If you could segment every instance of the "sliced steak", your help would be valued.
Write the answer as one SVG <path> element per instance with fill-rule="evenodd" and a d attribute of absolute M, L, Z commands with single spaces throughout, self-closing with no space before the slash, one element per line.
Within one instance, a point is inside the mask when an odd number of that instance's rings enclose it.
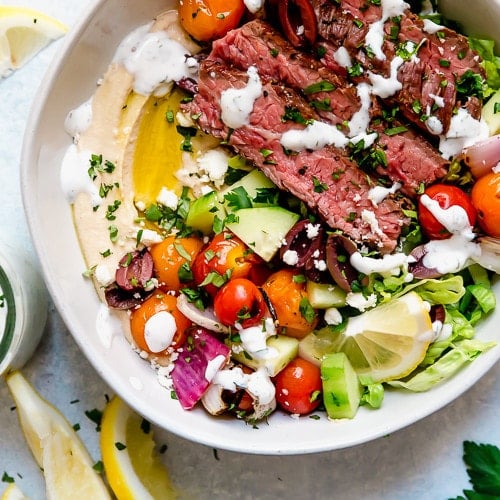
<path fill-rule="evenodd" d="M 252 66 L 257 67 L 259 74 L 275 82 L 281 82 L 299 92 L 310 104 L 323 121 L 339 125 L 346 134 L 350 130 L 345 124 L 350 121 L 361 106 L 357 88 L 308 53 L 297 50 L 267 23 L 257 20 L 245 24 L 241 28 L 231 31 L 223 38 L 214 42 L 209 58 L 223 62 L 244 70 Z M 370 124 L 366 123 L 370 130 L 377 132 L 379 136 L 374 147 L 384 153 L 384 163 L 367 161 L 364 166 L 395 182 L 401 183 L 403 193 L 414 197 L 423 184 L 429 184 L 443 177 L 446 173 L 449 162 L 443 159 L 438 152 L 422 135 L 415 133 L 408 124 L 404 125 L 399 120 L 394 120 L 389 124 L 385 119 L 380 104 L 376 98 L 371 97 L 371 105 L 368 116 Z M 391 133 L 399 129 L 397 137 L 385 134 L 387 129 Z"/>
<path fill-rule="evenodd" d="M 345 149 L 328 146 L 313 151 L 307 150 L 292 152 L 284 150 L 280 141 L 283 133 L 295 129 L 303 129 L 305 125 L 283 119 L 291 108 L 305 120 L 318 119 L 317 114 L 297 92 L 262 76 L 262 93 L 254 102 L 248 123 L 231 131 L 221 120 L 221 94 L 229 88 L 242 88 L 247 85 L 248 77 L 247 73 L 219 61 L 209 59 L 201 63 L 197 94 L 191 102 L 184 105 L 185 112 L 198 117 L 198 124 L 202 130 L 225 141 L 237 151 L 253 162 L 279 187 L 298 197 L 321 216 L 332 228 L 340 230 L 357 242 L 367 244 L 385 253 L 394 250 L 403 225 L 408 222 L 402 211 L 404 200 L 400 197 L 388 197 L 375 207 L 369 199 L 368 193 L 374 182 L 350 159 Z"/>
<path fill-rule="evenodd" d="M 459 83 L 465 78 L 476 75 L 484 76 L 477 53 L 471 50 L 465 37 L 448 28 L 426 29 L 424 21 L 407 9 L 402 15 L 390 17 L 383 25 L 384 39 L 381 48 L 386 58 L 375 57 L 366 42 L 366 37 L 374 23 L 382 19 L 383 7 L 364 0 L 344 0 L 337 2 L 329 0 L 312 0 L 317 17 L 321 46 L 327 51 L 322 61 L 334 71 L 343 71 L 333 55 L 341 46 L 348 51 L 353 63 L 360 66 L 354 81 L 367 81 L 369 72 L 386 77 L 390 76 L 392 61 L 400 55 L 404 60 L 397 70 L 397 78 L 403 87 L 389 98 L 400 107 L 405 117 L 425 132 L 439 134 L 434 127 L 429 129 L 426 118 L 430 115 L 435 116 L 441 124 L 443 134 L 448 131 L 451 119 L 456 109 L 462 107 L 468 110 L 474 118 L 480 119 L 481 102 L 474 91 L 464 91 Z M 414 47 L 419 47 L 413 58 L 408 52 L 408 42 L 412 42 Z"/>

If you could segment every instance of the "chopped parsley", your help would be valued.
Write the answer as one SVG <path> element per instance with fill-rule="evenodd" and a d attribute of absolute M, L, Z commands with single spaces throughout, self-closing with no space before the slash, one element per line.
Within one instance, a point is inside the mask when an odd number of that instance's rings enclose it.
<path fill-rule="evenodd" d="M 90 167 L 88 170 L 88 174 L 91 179 L 94 180 L 96 179 L 99 173 L 111 173 L 116 169 L 115 164 L 108 160 L 103 160 L 103 156 L 101 155 L 92 154 L 89 161 L 90 163 Z"/>
<path fill-rule="evenodd" d="M 282 122 L 290 121 L 301 124 L 306 125 L 310 124 L 313 121 L 310 119 L 305 119 L 301 113 L 297 108 L 286 106 L 285 109 L 285 113 L 282 117 Z"/>
<path fill-rule="evenodd" d="M 403 126 L 397 126 L 399 127 L 388 128 L 390 129 L 385 129 L 384 133 L 389 136 L 391 136 L 406 132 L 407 131 L 408 131 L 407 127 Z"/>
<path fill-rule="evenodd" d="M 328 190 L 328 185 L 322 182 L 317 178 L 314 176 L 312 176 L 312 179 L 314 192 L 319 193 L 321 193 Z"/>
<path fill-rule="evenodd" d="M 303 297 L 300 302 L 299 306 L 299 310 L 301 314 L 302 317 L 310 324 L 315 320 L 316 314 L 314 310 L 307 297 Z"/>
<path fill-rule="evenodd" d="M 320 92 L 328 91 L 332 91 L 336 89 L 335 85 L 328 81 L 321 81 L 310 85 L 303 90 L 304 94 L 309 95 Z"/>
<path fill-rule="evenodd" d="M 197 133 L 197 129 L 194 127 L 186 127 L 177 125 L 176 130 L 185 139 L 181 143 L 180 147 L 182 151 L 188 152 L 192 152 L 193 150 L 191 141 L 193 137 L 195 137 Z"/>
<path fill-rule="evenodd" d="M 227 201 L 229 207 L 237 210 L 244 208 L 252 208 L 252 203 L 251 199 L 246 190 L 243 186 L 239 186 L 228 193 L 224 196 L 225 201 Z"/>

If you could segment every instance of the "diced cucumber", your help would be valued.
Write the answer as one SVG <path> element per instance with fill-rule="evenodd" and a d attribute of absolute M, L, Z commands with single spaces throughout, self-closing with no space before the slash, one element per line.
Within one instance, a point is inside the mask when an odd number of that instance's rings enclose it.
<path fill-rule="evenodd" d="M 262 207 L 241 209 L 234 213 L 238 216 L 238 222 L 226 224 L 226 227 L 239 237 L 244 243 L 265 261 L 270 261 L 281 246 L 286 235 L 299 219 L 298 215 L 278 206 L 271 206 L 269 207 Z"/>
<path fill-rule="evenodd" d="M 252 200 L 258 193 L 258 188 L 265 188 L 267 189 L 276 188 L 275 184 L 264 175 L 260 170 L 252 170 L 237 182 L 218 192 L 212 191 L 196 199 L 191 203 L 186 220 L 187 225 L 205 235 L 209 235 L 213 229 L 214 218 L 216 215 L 223 221 L 228 212 L 233 211 L 224 200 L 224 196 L 239 187 L 243 187 Z M 252 202 L 252 207 L 258 208 L 270 206 L 269 204 Z"/>
<path fill-rule="evenodd" d="M 264 366 L 268 374 L 272 377 L 276 375 L 293 359 L 297 356 L 299 343 L 297 339 L 283 335 L 277 335 L 268 338 L 266 343 L 268 348 L 270 349 L 269 356 L 262 359 L 250 356 L 247 352 L 238 352 L 232 349 L 232 358 L 244 365 L 256 370 Z M 229 346 L 242 346 L 238 343 L 232 345 L 229 340 Z"/>
<path fill-rule="evenodd" d="M 225 215 L 224 207 L 219 203 L 216 191 L 212 191 L 196 199 L 191 203 L 186 220 L 186 225 L 200 232 L 205 235 L 209 235 L 212 231 L 215 214 L 217 214 L 219 218 L 224 219 Z"/>
<path fill-rule="evenodd" d="M 493 94 L 486 104 L 482 107 L 482 117 L 489 127 L 490 135 L 495 135 L 500 133 L 500 112 L 495 112 L 495 104 L 496 107 L 500 106 L 500 89 L 494 94 Z"/>
<path fill-rule="evenodd" d="M 316 283 L 312 281 L 308 281 L 306 285 L 306 289 L 309 301 L 313 308 L 324 309 L 332 307 L 341 307 L 346 305 L 346 292 L 336 285 L 320 283 Z"/>
<path fill-rule="evenodd" d="M 258 193 L 258 188 L 276 188 L 275 184 L 258 169 L 254 169 L 238 181 L 222 190 L 219 193 L 219 201 L 222 203 L 225 195 L 239 187 L 243 187 L 252 200 Z M 254 206 L 264 206 L 267 204 L 254 203 Z"/>
<path fill-rule="evenodd" d="M 333 419 L 348 418 L 353 418 L 355 415 L 359 406 L 362 394 L 362 388 L 357 375 L 347 357 L 344 353 L 340 352 L 326 355 L 321 364 L 321 373 L 323 389 L 323 398 L 325 407 L 328 417 Z"/>
<path fill-rule="evenodd" d="M 328 354 L 334 353 L 339 351 L 343 342 L 343 336 L 341 332 L 334 332 L 329 326 L 313 331 L 300 340 L 299 345 L 299 356 L 320 367 L 323 358 Z"/>

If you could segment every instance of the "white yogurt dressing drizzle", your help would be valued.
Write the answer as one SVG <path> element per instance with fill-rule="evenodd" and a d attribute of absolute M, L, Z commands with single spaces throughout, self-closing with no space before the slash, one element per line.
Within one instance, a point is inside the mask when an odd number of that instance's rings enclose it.
<path fill-rule="evenodd" d="M 241 346 L 249 355 L 258 359 L 270 359 L 277 356 L 277 351 L 273 348 L 269 348 L 266 342 L 268 338 L 276 334 L 276 329 L 272 318 L 266 318 L 263 325 L 258 325 L 246 328 L 241 328 L 241 325 L 237 324 L 235 326 L 238 331 L 241 341 Z"/>
<path fill-rule="evenodd" d="M 450 273 L 455 273 L 467 266 L 469 262 L 479 257 L 481 253 L 480 246 L 473 242 L 474 236 L 473 229 L 470 224 L 467 214 L 463 208 L 457 205 L 454 205 L 446 209 L 441 208 L 437 201 L 424 194 L 421 198 L 422 203 L 433 215 L 452 235 L 450 238 L 442 240 L 432 240 L 425 245 L 425 254 L 423 260 L 424 266 L 430 269 L 435 269 L 443 274 Z"/>
<path fill-rule="evenodd" d="M 78 143 L 80 134 L 84 133 L 90 125 L 93 116 L 92 111 L 92 104 L 93 98 L 91 97 L 76 108 L 70 111 L 67 116 L 64 125 L 65 131 L 73 137 L 75 143 Z"/>
<path fill-rule="evenodd" d="M 252 13 L 256 13 L 263 8 L 264 4 L 264 0 L 244 0 L 244 3 L 248 10 Z"/>
<path fill-rule="evenodd" d="M 381 0 L 382 12 L 382 18 L 371 24 L 368 32 L 365 38 L 365 42 L 372 50 L 376 58 L 380 60 L 385 60 L 386 56 L 383 52 L 382 48 L 384 40 L 384 24 L 389 18 L 399 16 L 403 14 L 405 10 L 409 8 L 409 5 L 405 2 L 401 0 Z"/>
<path fill-rule="evenodd" d="M 86 150 L 80 151 L 75 144 L 71 144 L 66 151 L 62 161 L 60 173 L 60 184 L 68 202 L 73 203 L 77 195 L 81 192 L 87 193 L 90 197 L 92 206 L 100 206 L 103 201 L 99 194 L 99 190 L 94 184 L 88 174 L 89 163 L 92 153 Z"/>
<path fill-rule="evenodd" d="M 390 76 L 387 78 L 379 74 L 369 73 L 369 78 L 372 85 L 371 93 L 382 98 L 387 98 L 393 95 L 398 91 L 402 89 L 402 84 L 397 77 L 399 68 L 400 68 L 404 61 L 400 56 L 396 56 L 390 63 Z"/>
<path fill-rule="evenodd" d="M 122 323 L 104 303 L 100 303 L 96 319 L 96 331 L 101 344 L 107 349 L 111 348 L 112 342 L 115 335 L 119 337 L 123 337 Z"/>
<path fill-rule="evenodd" d="M 134 78 L 134 92 L 144 95 L 149 95 L 154 92 L 159 95 L 166 93 L 171 88 L 167 85 L 161 91 L 159 88 L 161 84 L 167 84 L 180 80 L 185 77 L 195 78 L 198 72 L 198 64 L 195 59 L 191 57 L 185 47 L 178 42 L 171 39 L 165 31 L 149 32 L 151 23 L 138 28 L 125 38 L 116 51 L 114 61 L 121 63 Z"/>
<path fill-rule="evenodd" d="M 460 153 L 463 149 L 489 137 L 489 129 L 484 120 L 477 120 L 473 118 L 467 110 L 463 108 L 459 108 L 457 112 L 451 119 L 450 126 L 448 132 L 440 137 L 440 143 L 439 148 L 444 158 L 450 159 Z"/>
<path fill-rule="evenodd" d="M 263 405 L 271 403 L 275 396 L 275 387 L 265 369 L 261 368 L 249 374 L 245 374 L 240 367 L 236 367 L 229 369 L 224 369 L 217 372 L 213 378 L 212 383 L 216 384 L 227 390 L 234 392 L 239 389 L 248 389 L 252 396 L 258 400 L 258 403 Z"/>
<path fill-rule="evenodd" d="M 151 352 L 157 353 L 165 350 L 171 344 L 177 329 L 175 319 L 172 314 L 166 311 L 160 311 L 152 316 L 146 321 L 144 331 L 144 338 L 147 345 Z"/>
<path fill-rule="evenodd" d="M 226 90 L 221 93 L 220 103 L 221 109 L 221 118 L 225 125 L 231 128 L 236 129 L 249 124 L 249 118 L 255 102 L 262 94 L 262 84 L 255 66 L 250 66 L 247 71 L 248 79 L 247 85 L 241 89 L 231 88 Z"/>
<path fill-rule="evenodd" d="M 402 183 L 396 182 L 390 187 L 386 187 L 378 185 L 370 189 L 368 193 L 368 198 L 372 203 L 376 207 L 388 196 L 397 192 L 402 186 Z"/>

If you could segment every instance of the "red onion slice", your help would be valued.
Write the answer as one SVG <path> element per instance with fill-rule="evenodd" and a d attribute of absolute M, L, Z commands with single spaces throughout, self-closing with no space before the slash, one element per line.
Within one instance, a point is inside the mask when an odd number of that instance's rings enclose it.
<path fill-rule="evenodd" d="M 492 168 L 496 166 L 500 161 L 500 135 L 496 135 L 467 148 L 463 153 L 463 159 L 471 171 L 472 174 L 476 179 L 490 172 Z"/>

